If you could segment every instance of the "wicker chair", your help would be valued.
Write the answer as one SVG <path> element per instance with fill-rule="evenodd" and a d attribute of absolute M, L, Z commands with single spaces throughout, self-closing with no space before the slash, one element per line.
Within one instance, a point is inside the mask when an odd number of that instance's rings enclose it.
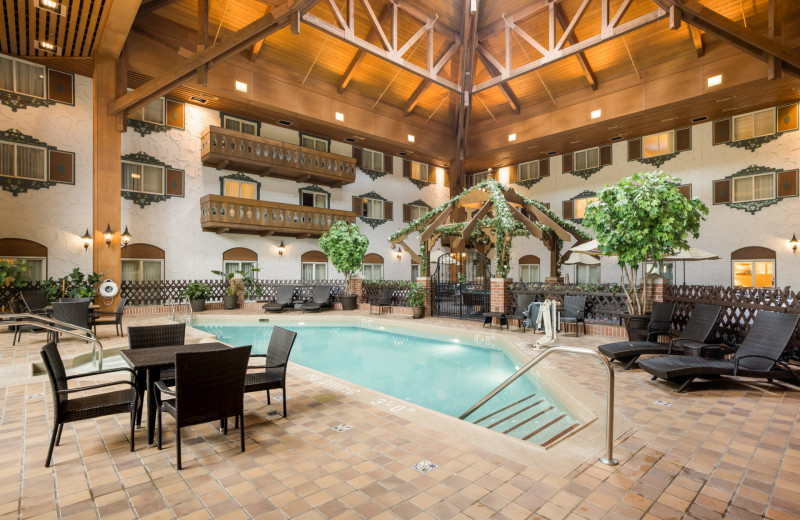
<path fill-rule="evenodd" d="M 379 311 L 378 314 L 381 314 L 383 307 L 389 307 L 391 312 L 392 303 L 393 299 L 394 288 L 390 287 L 383 287 L 380 297 L 375 297 L 371 298 L 369 302 L 370 306 L 370 314 L 372 314 L 373 306 L 377 306 Z"/>
<path fill-rule="evenodd" d="M 53 319 L 85 329 L 90 329 L 89 306 L 89 300 L 82 302 L 57 302 L 53 304 Z M 53 341 L 57 343 L 59 334 L 55 332 L 51 332 L 50 336 Z M 62 326 L 57 327 L 68 331 L 68 327 Z"/>
<path fill-rule="evenodd" d="M 281 312 L 286 308 L 291 306 L 295 291 L 295 287 L 291 285 L 279 285 L 276 289 L 276 297 L 274 302 L 269 302 L 261 306 L 265 312 Z"/>
<path fill-rule="evenodd" d="M 93 321 L 92 319 L 92 324 L 95 334 L 97 325 L 115 325 L 116 335 L 124 337 L 123 327 L 122 323 L 124 308 L 128 299 L 120 297 L 116 311 L 112 312 L 102 311 L 95 311 Z M 102 316 L 110 316 L 110 318 L 102 319 Z"/>
<path fill-rule="evenodd" d="M 137 326 L 128 328 L 129 340 L 130 349 L 150 348 L 155 347 L 185 345 L 185 323 L 150 326 Z M 136 373 L 136 383 L 139 400 L 137 407 L 136 423 L 139 427 L 141 424 L 144 401 L 144 396 L 147 386 L 147 373 L 144 369 Z M 170 385 L 174 384 L 175 372 L 173 368 L 161 368 L 160 379 Z"/>
<path fill-rule="evenodd" d="M 56 343 L 50 341 L 40 351 L 49 377 L 54 407 L 54 422 L 45 467 L 50 467 L 54 446 L 59 444 L 64 423 L 123 413 L 130 413 L 130 450 L 134 452 L 134 416 L 136 407 L 137 395 L 135 384 L 130 380 L 122 380 L 69 389 L 68 381 L 72 379 L 90 377 L 95 375 L 126 371 L 133 375 L 133 371 L 128 368 L 118 368 L 67 376 Z M 130 388 L 86 396 L 69 398 L 71 393 L 119 385 L 130 385 Z"/>
<path fill-rule="evenodd" d="M 526 330 L 526 326 L 525 323 L 527 318 L 526 313 L 531 303 L 535 302 L 535 296 L 528 294 L 517 294 L 517 303 L 516 307 L 510 307 L 506 309 L 505 314 L 506 322 L 516 320 L 519 326 L 523 330 L 523 334 Z M 531 318 L 535 321 L 536 317 Z"/>
<path fill-rule="evenodd" d="M 73 297 L 67 297 L 63 298 L 60 298 L 60 302 L 64 303 L 81 302 L 92 302 L 94 298 L 87 297 L 83 298 Z"/>
<path fill-rule="evenodd" d="M 268 404 L 271 404 L 270 395 L 270 389 L 281 389 L 283 393 L 283 416 L 287 417 L 286 394 L 286 372 L 289 358 L 297 333 L 277 326 L 273 330 L 266 354 L 255 354 L 250 357 L 265 357 L 265 366 L 261 367 L 251 366 L 247 369 L 252 372 L 247 374 L 245 381 L 245 393 L 267 390 Z M 251 373 L 257 369 L 258 373 Z"/>
<path fill-rule="evenodd" d="M 332 286 L 326 285 L 316 285 L 314 289 L 312 300 L 301 305 L 301 307 L 304 313 L 307 312 L 320 312 L 323 307 L 330 307 Z"/>
<path fill-rule="evenodd" d="M 16 341 L 21 340 L 21 334 L 24 332 L 38 332 L 46 330 L 32 325 L 13 325 L 8 328 L 14 333 L 12 342 L 12 346 L 16 345 Z M 23 312 L 23 304 L 18 300 L 11 300 L 9 303 L 13 313 L 18 314 Z M 24 320 L 26 318 L 18 318 L 14 321 Z"/>
<path fill-rule="evenodd" d="M 586 296 L 564 296 L 564 303 L 563 314 L 560 320 L 564 325 L 565 334 L 567 324 L 575 324 L 575 335 L 578 336 L 578 324 L 583 323 L 584 334 L 586 334 L 585 316 Z"/>
<path fill-rule="evenodd" d="M 21 294 L 22 299 L 29 312 L 38 314 L 47 315 L 51 314 L 45 308 L 49 306 L 49 302 L 44 292 L 39 290 L 31 290 L 29 291 L 22 291 Z"/>
<path fill-rule="evenodd" d="M 158 448 L 162 450 L 162 412 L 166 412 L 176 420 L 177 469 L 182 469 L 181 458 L 180 428 L 227 418 L 233 416 L 243 419 L 240 430 L 241 452 L 245 451 L 244 441 L 243 402 L 245 376 L 251 348 L 247 346 L 214 351 L 177 353 L 175 357 L 175 388 L 171 390 L 164 381 L 156 382 L 158 409 L 157 419 L 158 435 Z M 162 400 L 165 393 L 173 398 Z"/>

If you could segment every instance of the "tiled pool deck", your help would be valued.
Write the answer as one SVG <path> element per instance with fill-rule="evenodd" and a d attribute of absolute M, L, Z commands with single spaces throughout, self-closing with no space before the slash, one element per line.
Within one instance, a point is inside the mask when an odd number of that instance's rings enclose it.
<path fill-rule="evenodd" d="M 615 455 L 621 463 L 613 468 L 597 462 L 598 452 L 564 477 L 558 467 L 549 472 L 535 469 L 498 454 L 491 445 L 477 445 L 432 428 L 412 415 L 370 405 L 341 391 L 289 373 L 289 418 L 269 414 L 282 406 L 275 399 L 270 407 L 263 392 L 246 396 L 246 453 L 239 452 L 238 431 L 225 436 L 208 424 L 183 430 L 184 470 L 177 472 L 171 422 L 166 420 L 164 451 L 145 446 L 145 429 L 136 430 L 136 452 L 130 453 L 127 444 L 127 414 L 66 425 L 51 468 L 44 468 L 52 409 L 46 376 L 29 377 L 24 367 L 37 360 L 43 335 L 24 334 L 21 345 L 11 347 L 11 333 L 0 336 L 0 516 L 4 518 L 236 518 L 357 519 L 361 518 L 476 519 L 599 519 L 603 518 L 698 519 L 800 518 L 800 436 L 797 426 L 800 392 L 792 387 L 750 382 L 699 382 L 690 393 L 676 394 L 674 386 L 652 381 L 641 371 L 616 372 L 617 408 L 635 427 L 616 442 Z M 552 356 L 546 362 L 565 371 L 602 402 L 606 383 L 602 370 L 575 356 Z M 562 337 L 561 344 L 593 348 L 609 339 L 601 336 Z M 61 344 L 66 357 L 91 350 L 84 342 L 68 339 Z M 481 329 L 479 324 L 426 318 L 422 323 Z M 538 335 L 497 331 L 523 346 L 534 342 Z M 164 322 L 163 317 L 125 318 L 126 326 Z M 117 343 L 110 326 L 99 331 L 107 348 Z M 412 467 L 426 459 L 437 466 L 424 473 Z M 407 316 L 384 318 L 408 321 Z M 342 423 L 351 429 L 333 430 Z"/>

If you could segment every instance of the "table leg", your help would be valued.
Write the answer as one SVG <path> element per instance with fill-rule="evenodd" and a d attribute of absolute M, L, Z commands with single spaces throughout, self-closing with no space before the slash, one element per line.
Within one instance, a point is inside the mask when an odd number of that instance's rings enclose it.
<path fill-rule="evenodd" d="M 147 438 L 148 445 L 154 444 L 155 423 L 156 413 L 156 403 L 154 391 L 155 382 L 159 380 L 160 376 L 160 367 L 147 369 Z"/>

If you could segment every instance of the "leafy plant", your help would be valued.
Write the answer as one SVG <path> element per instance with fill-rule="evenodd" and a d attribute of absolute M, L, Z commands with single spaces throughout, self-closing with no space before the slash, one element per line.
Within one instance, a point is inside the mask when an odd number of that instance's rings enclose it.
<path fill-rule="evenodd" d="M 321 250 L 330 260 L 335 269 L 344 275 L 346 284 L 346 294 L 353 295 L 351 287 L 351 276 L 361 269 L 363 258 L 369 245 L 369 240 L 360 230 L 356 224 L 349 224 L 344 221 L 338 221 L 318 239 Z"/>
<path fill-rule="evenodd" d="M 598 201 L 589 205 L 582 223 L 594 231 L 602 252 L 607 255 L 615 255 L 622 270 L 623 281 L 622 288 L 627 296 L 629 313 L 644 314 L 647 304 L 647 277 L 645 272 L 641 286 L 636 290 L 640 267 L 646 261 L 659 262 L 663 256 L 689 248 L 688 237 L 699 237 L 700 224 L 709 211 L 706 205 L 697 198 L 688 199 L 676 189 L 680 180 L 660 172 L 636 173 L 612 186 L 605 186 L 598 194 Z"/>
<path fill-rule="evenodd" d="M 78 268 L 74 268 L 69 274 L 61 278 L 55 279 L 51 277 L 41 282 L 40 287 L 50 302 L 56 301 L 62 297 L 73 298 L 97 298 L 97 292 L 96 288 L 102 280 L 103 274 L 94 272 L 90 274 L 85 274 Z"/>
<path fill-rule="evenodd" d="M 425 292 L 422 285 L 413 282 L 408 285 L 408 295 L 407 295 L 409 306 L 414 307 L 420 307 L 424 305 L 425 297 Z"/>
<path fill-rule="evenodd" d="M 251 273 L 255 273 L 260 271 L 260 268 L 255 267 L 250 269 L 247 273 L 241 270 L 235 272 L 241 277 L 236 280 L 237 284 L 237 289 L 240 284 L 243 287 L 245 295 L 245 299 L 250 299 L 253 293 L 262 296 L 263 292 L 262 288 L 257 284 Z"/>
<path fill-rule="evenodd" d="M 202 282 L 189 282 L 184 290 L 180 294 L 181 296 L 191 300 L 194 299 L 208 299 L 212 297 L 212 291 L 210 286 Z"/>
<path fill-rule="evenodd" d="M 237 272 L 225 273 L 219 270 L 211 270 L 213 274 L 221 276 L 226 283 L 227 281 L 226 292 L 228 296 L 233 296 L 236 292 L 237 288 L 237 284 L 233 280 L 233 279 Z"/>
<path fill-rule="evenodd" d="M 21 260 L 10 262 L 4 260 L 0 262 L 0 281 L 3 281 L 2 286 L 7 287 L 19 288 L 26 287 L 30 282 L 30 278 L 26 275 L 28 268 L 26 259 L 21 259 Z"/>

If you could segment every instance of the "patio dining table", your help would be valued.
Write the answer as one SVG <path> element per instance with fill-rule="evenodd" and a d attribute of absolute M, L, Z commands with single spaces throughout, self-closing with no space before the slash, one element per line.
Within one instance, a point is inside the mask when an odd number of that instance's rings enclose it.
<path fill-rule="evenodd" d="M 208 343 L 155 347 L 151 348 L 129 349 L 120 351 L 120 355 L 134 371 L 147 370 L 147 444 L 154 444 L 156 405 L 154 390 L 154 385 L 160 378 L 161 368 L 167 368 L 174 365 L 176 353 L 193 352 L 202 352 L 227 349 L 231 347 L 223 343 L 212 342 Z M 209 366 L 209 370 L 214 368 Z"/>

